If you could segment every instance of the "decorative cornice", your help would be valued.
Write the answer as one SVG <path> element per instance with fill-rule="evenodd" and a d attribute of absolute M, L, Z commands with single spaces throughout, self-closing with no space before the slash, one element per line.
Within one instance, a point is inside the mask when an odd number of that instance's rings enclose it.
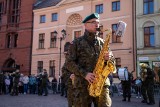
<path fill-rule="evenodd" d="M 160 12 L 156 13 L 150 14 L 143 15 L 145 14 L 140 14 L 136 16 L 138 19 L 143 18 L 148 18 L 158 16 L 160 15 Z"/>

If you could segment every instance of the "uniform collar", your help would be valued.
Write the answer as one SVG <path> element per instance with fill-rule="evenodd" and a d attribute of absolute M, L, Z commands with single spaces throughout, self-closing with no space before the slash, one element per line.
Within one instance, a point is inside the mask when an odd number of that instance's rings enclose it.
<path fill-rule="evenodd" d="M 95 41 L 97 37 L 96 33 L 92 33 L 86 30 L 85 29 L 84 35 L 85 39 L 91 42 L 94 42 Z"/>

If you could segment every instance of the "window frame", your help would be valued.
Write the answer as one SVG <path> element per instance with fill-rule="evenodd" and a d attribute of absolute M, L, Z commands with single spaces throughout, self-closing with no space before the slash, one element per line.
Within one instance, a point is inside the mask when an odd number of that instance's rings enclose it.
<path fill-rule="evenodd" d="M 57 40 L 57 36 L 54 36 L 54 32 L 51 32 L 50 41 L 50 48 L 56 48 Z"/>
<path fill-rule="evenodd" d="M 18 45 L 18 34 L 14 34 L 16 35 L 13 35 L 13 47 L 15 47 L 15 49 Z"/>
<path fill-rule="evenodd" d="M 40 23 L 45 23 L 46 21 L 46 15 L 40 15 Z M 44 18 L 44 19 L 43 20 L 43 18 Z"/>
<path fill-rule="evenodd" d="M 54 77 L 55 75 L 55 60 L 50 60 L 49 63 L 49 77 Z"/>
<path fill-rule="evenodd" d="M 112 43 L 121 43 L 121 36 L 119 36 L 115 35 L 115 33 L 118 27 L 118 23 L 114 24 L 112 24 Z M 116 26 L 116 29 L 114 31 L 114 26 Z"/>
<path fill-rule="evenodd" d="M 154 0 L 143 0 L 143 14 L 145 15 L 149 14 L 153 14 L 154 12 Z M 151 10 L 150 6 L 151 6 L 150 2 L 151 3 L 153 4 L 152 8 L 153 6 L 153 10 Z M 145 3 L 147 6 L 146 14 L 145 12 Z"/>
<path fill-rule="evenodd" d="M 40 74 L 38 73 L 43 72 L 43 61 L 37 61 L 37 74 Z"/>
<path fill-rule="evenodd" d="M 95 6 L 95 12 L 99 14 L 102 14 L 103 12 L 103 4 L 99 4 Z M 98 11 L 97 12 L 97 10 L 98 10 Z"/>
<path fill-rule="evenodd" d="M 52 13 L 51 17 L 51 21 L 54 22 L 54 21 L 58 21 L 58 13 Z"/>
<path fill-rule="evenodd" d="M 2 22 L 2 17 L 4 9 L 4 2 L 0 2 L 0 26 Z"/>
<path fill-rule="evenodd" d="M 11 34 L 7 34 L 6 39 L 7 43 L 6 41 L 6 46 L 7 48 L 11 48 L 12 39 L 12 35 Z"/>
<path fill-rule="evenodd" d="M 112 12 L 119 11 L 120 11 L 120 6 L 121 8 L 120 3 L 120 1 L 115 1 L 113 2 L 112 3 Z M 114 8 L 114 3 L 116 7 L 115 10 L 114 10 L 113 6 Z M 119 8 L 117 7 L 119 6 Z M 119 5 L 118 4 L 119 2 Z"/>
<path fill-rule="evenodd" d="M 20 16 L 21 4 L 21 0 L 14 0 L 12 1 L 11 10 L 11 14 L 10 23 L 12 24 L 16 24 L 20 22 Z"/>
<path fill-rule="evenodd" d="M 144 47 L 155 47 L 155 27 L 153 26 L 147 26 L 149 27 L 144 27 L 143 31 L 144 29 Z M 154 45 L 151 45 L 151 39 L 154 39 Z M 152 34 L 150 30 L 151 30 L 152 27 L 153 28 L 153 32 Z M 153 38 L 151 38 L 151 35 L 153 35 Z M 149 29 L 147 33 L 146 30 L 148 29 Z M 148 39 L 150 40 L 145 40 Z M 147 42 L 148 42 L 148 43 L 147 44 Z"/>
<path fill-rule="evenodd" d="M 39 37 L 38 49 L 44 49 L 45 36 L 45 33 L 41 33 L 40 32 Z M 40 37 L 41 36 L 43 37 Z"/>
<path fill-rule="evenodd" d="M 121 66 L 121 59 L 122 58 L 119 57 L 115 58 L 116 66 L 116 68 L 120 68 Z"/>

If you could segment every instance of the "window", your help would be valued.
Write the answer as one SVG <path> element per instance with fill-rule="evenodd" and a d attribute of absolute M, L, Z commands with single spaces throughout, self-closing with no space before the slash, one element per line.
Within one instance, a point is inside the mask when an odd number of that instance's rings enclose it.
<path fill-rule="evenodd" d="M 50 44 L 50 48 L 56 48 L 57 37 L 54 35 L 54 32 L 51 32 Z"/>
<path fill-rule="evenodd" d="M 13 0 L 12 3 L 11 9 L 12 7 L 11 12 L 11 22 L 12 24 L 19 23 L 20 19 L 20 10 L 21 4 L 21 0 Z"/>
<path fill-rule="evenodd" d="M 144 47 L 154 47 L 155 45 L 154 31 L 154 26 L 149 26 L 151 27 L 144 27 Z"/>
<path fill-rule="evenodd" d="M 40 23 L 45 23 L 46 21 L 46 16 L 45 15 L 41 15 L 40 18 Z"/>
<path fill-rule="evenodd" d="M 116 36 L 115 33 L 116 29 L 117 31 L 118 24 L 112 24 L 112 43 L 120 43 L 121 41 L 121 37 L 120 36 Z"/>
<path fill-rule="evenodd" d="M 121 66 L 121 58 L 115 58 L 116 66 L 116 68 L 120 68 Z"/>
<path fill-rule="evenodd" d="M 99 4 L 101 5 L 96 5 L 96 13 L 100 13 L 99 14 L 103 13 L 103 4 Z"/>
<path fill-rule="evenodd" d="M 9 33 L 7 36 L 7 48 L 11 48 L 11 35 Z"/>
<path fill-rule="evenodd" d="M 6 43 L 7 48 L 12 48 L 17 47 L 18 43 L 18 34 L 13 33 L 13 35 L 11 32 L 9 35 L 8 33 L 6 40 L 7 38 L 7 43 L 6 41 L 7 45 Z"/>
<path fill-rule="evenodd" d="M 39 49 L 43 49 L 44 47 L 44 38 L 45 34 L 43 33 L 44 34 L 39 34 Z"/>
<path fill-rule="evenodd" d="M 58 14 L 56 13 L 52 13 L 52 21 L 57 21 L 58 19 Z"/>
<path fill-rule="evenodd" d="M 43 61 L 38 61 L 37 72 L 38 73 L 43 72 Z"/>
<path fill-rule="evenodd" d="M 120 9 L 120 1 L 114 1 L 116 2 L 112 2 L 112 11 L 119 11 Z"/>
<path fill-rule="evenodd" d="M 14 42 L 13 47 L 17 47 L 18 43 L 18 34 L 16 34 L 12 37 L 14 37 L 13 40 L 14 38 L 13 44 Z"/>
<path fill-rule="evenodd" d="M 55 60 L 50 60 L 49 65 L 49 77 L 54 77 L 55 75 Z"/>
<path fill-rule="evenodd" d="M 74 39 L 75 39 L 81 36 L 81 31 L 74 31 Z"/>
<path fill-rule="evenodd" d="M 3 9 L 3 2 L 0 2 L 0 25 L 2 23 L 2 19 Z"/>
<path fill-rule="evenodd" d="M 143 10 L 144 14 L 150 14 L 154 13 L 154 0 L 144 0 L 144 4 L 142 5 L 144 5 Z"/>

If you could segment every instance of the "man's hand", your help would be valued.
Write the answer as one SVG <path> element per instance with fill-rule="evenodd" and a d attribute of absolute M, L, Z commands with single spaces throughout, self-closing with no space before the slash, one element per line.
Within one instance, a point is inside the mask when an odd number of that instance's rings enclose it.
<path fill-rule="evenodd" d="M 73 80 L 75 77 L 74 73 L 73 75 L 72 73 L 70 76 L 70 80 L 71 78 Z"/>
<path fill-rule="evenodd" d="M 95 74 L 91 73 L 87 73 L 86 77 L 85 78 L 90 84 L 94 82 L 95 80 Z"/>

